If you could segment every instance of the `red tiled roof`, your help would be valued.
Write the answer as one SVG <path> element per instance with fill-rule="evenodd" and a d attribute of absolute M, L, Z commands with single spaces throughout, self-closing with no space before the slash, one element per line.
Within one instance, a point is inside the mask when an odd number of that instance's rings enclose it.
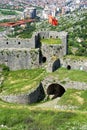
<path fill-rule="evenodd" d="M 21 25 L 27 23 L 34 22 L 36 20 L 32 19 L 28 19 L 26 20 L 20 20 L 16 22 L 10 22 L 0 23 L 0 26 L 11 27 L 9 26 L 13 27 L 19 25 Z"/>

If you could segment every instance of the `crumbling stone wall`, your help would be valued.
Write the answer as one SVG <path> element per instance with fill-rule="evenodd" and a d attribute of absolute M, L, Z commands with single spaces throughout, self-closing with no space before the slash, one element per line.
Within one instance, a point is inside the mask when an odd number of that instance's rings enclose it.
<path fill-rule="evenodd" d="M 5 38 L 0 38 L 0 50 L 1 48 L 4 49 L 17 48 L 17 49 L 20 48 L 22 49 L 23 48 L 35 48 L 35 37 L 30 38 L 32 39 L 28 39 L 14 38 L 7 38 L 9 39 Z"/>
<path fill-rule="evenodd" d="M 69 65 L 70 67 L 70 69 L 80 70 L 87 71 L 87 58 L 85 57 L 86 58 L 82 57 L 83 58 L 79 57 L 81 58 L 77 57 L 76 59 L 71 57 L 72 58 L 68 57 L 63 57 L 59 60 L 61 61 L 61 66 L 67 68 Z"/>
<path fill-rule="evenodd" d="M 41 82 L 35 89 L 31 90 L 31 92 L 28 92 L 24 94 L 14 95 L 10 94 L 12 95 L 0 95 L 0 98 L 4 101 L 12 103 L 25 104 L 29 104 L 38 102 L 44 99 L 45 95 L 44 90 Z"/>
<path fill-rule="evenodd" d="M 67 53 L 67 33 L 65 32 L 49 31 L 41 31 L 39 32 L 35 32 L 32 37 L 31 39 L 27 39 L 13 38 L 5 38 L 0 39 L 0 64 L 4 63 L 6 65 L 12 70 L 25 69 L 29 69 L 34 68 L 39 66 L 39 63 L 43 62 L 41 61 L 44 55 L 45 58 L 46 56 L 46 62 L 48 63 L 52 61 L 53 60 L 51 60 L 53 56 L 56 56 L 57 58 L 61 57 Z M 41 44 L 40 42 L 40 38 L 51 38 L 49 37 L 58 38 L 58 37 L 62 40 L 62 44 L 58 45 L 51 45 Z M 40 51 L 37 51 L 36 47 L 37 48 L 40 48 L 42 55 L 40 55 Z M 33 54 L 32 51 L 32 49 L 36 49 L 36 51 L 33 51 Z"/>
<path fill-rule="evenodd" d="M 10 50 L 6 49 L 2 50 L 0 48 L 0 64 L 6 64 L 4 65 L 9 66 L 10 70 L 15 70 L 26 69 L 37 68 L 39 65 L 39 49 L 29 49 L 31 50 L 27 49 L 8 49 Z"/>

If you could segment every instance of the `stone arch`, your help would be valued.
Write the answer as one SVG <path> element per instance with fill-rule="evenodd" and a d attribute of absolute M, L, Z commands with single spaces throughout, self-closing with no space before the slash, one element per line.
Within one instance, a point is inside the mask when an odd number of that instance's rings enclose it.
<path fill-rule="evenodd" d="M 52 72 L 56 71 L 60 66 L 60 59 L 57 59 L 53 64 L 52 68 Z"/>
<path fill-rule="evenodd" d="M 52 99 L 54 99 L 58 97 L 61 97 L 65 92 L 65 91 L 64 87 L 59 84 L 55 83 L 51 84 L 50 84 L 47 89 L 47 95 L 50 96 L 48 95 L 53 95 Z"/>
<path fill-rule="evenodd" d="M 71 68 L 71 66 L 69 65 L 67 65 L 67 69 L 70 70 Z"/>

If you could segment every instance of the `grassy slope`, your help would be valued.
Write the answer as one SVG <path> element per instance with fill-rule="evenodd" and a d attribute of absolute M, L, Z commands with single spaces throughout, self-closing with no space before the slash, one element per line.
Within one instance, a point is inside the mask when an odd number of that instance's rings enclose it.
<path fill-rule="evenodd" d="M 87 97 L 86 93 L 87 95 L 87 90 L 82 90 L 68 89 L 60 99 L 58 102 L 58 105 L 62 105 L 67 106 L 67 108 L 70 106 L 76 107 L 78 109 L 83 111 L 87 111 Z"/>
<path fill-rule="evenodd" d="M 35 106 L 35 103 L 33 106 L 13 104 L 7 103 L 0 101 L 0 126 L 0 130 L 8 130 L 9 128 L 12 130 L 86 130 L 87 126 L 87 97 L 86 95 L 87 91 L 73 90 L 70 89 L 64 94 L 58 103 L 58 105 L 67 105 L 76 106 L 79 108 L 71 110 L 67 108 L 69 110 L 60 110 L 56 109 L 50 110 L 43 110 Z M 26 86 L 30 86 L 34 84 L 35 82 L 37 83 L 41 80 L 42 80 L 45 75 L 47 76 L 47 74 L 44 69 L 35 69 L 33 70 L 24 70 L 14 71 L 10 71 L 6 77 L 5 81 L 3 85 L 3 91 L 5 91 L 5 93 L 12 93 L 10 92 L 16 93 L 20 91 L 20 92 L 26 92 Z M 83 76 L 83 78 L 86 83 L 87 72 L 80 71 L 76 70 L 67 70 L 63 68 L 62 68 L 51 74 L 49 74 L 55 76 L 61 79 L 63 78 L 69 77 L 70 79 L 77 80 L 78 78 L 78 76 Z M 74 79 L 74 74 L 76 75 L 77 79 Z M 4 125 L 3 128 L 1 126 Z M 79 80 L 81 80 L 80 77 Z"/>
<path fill-rule="evenodd" d="M 60 80 L 61 80 L 64 81 L 62 80 L 68 79 L 74 81 L 83 82 L 87 82 L 87 72 L 78 70 L 68 70 L 64 68 L 61 68 L 59 69 L 53 73 L 49 75 L 52 75 Z"/>
<path fill-rule="evenodd" d="M 87 124 L 87 112 L 73 111 L 68 111 L 50 110 L 46 110 L 36 109 L 32 106 L 33 107 L 19 105 L 4 103 L 5 102 L 0 102 L 0 125 L 5 125 L 12 130 L 86 130 Z M 0 129 L 1 130 L 7 130 L 7 128 L 5 129 Z"/>
<path fill-rule="evenodd" d="M 2 90 L 3 94 L 9 94 L 13 93 L 14 94 L 27 92 L 31 90 L 33 88 L 38 85 L 45 75 L 46 74 L 45 70 L 40 68 L 40 69 L 25 70 L 11 71 L 9 71 L 8 75 L 6 77 L 4 82 L 2 86 Z"/>
<path fill-rule="evenodd" d="M 72 81 L 87 82 L 87 72 L 82 71 L 78 70 L 68 70 L 64 68 L 61 68 L 56 71 L 56 72 L 48 74 L 47 73 L 45 70 L 40 68 L 40 69 L 24 70 L 13 71 L 9 71 L 9 72 L 5 79 L 1 88 L 2 88 L 2 93 L 5 94 L 9 94 L 13 93 L 14 94 L 27 92 L 34 88 L 36 87 L 34 86 L 37 86 L 41 80 L 44 80 L 42 79 L 46 76 L 52 75 L 54 77 L 58 78 L 58 80 L 63 81 L 65 81 L 65 79 L 72 80 Z"/>

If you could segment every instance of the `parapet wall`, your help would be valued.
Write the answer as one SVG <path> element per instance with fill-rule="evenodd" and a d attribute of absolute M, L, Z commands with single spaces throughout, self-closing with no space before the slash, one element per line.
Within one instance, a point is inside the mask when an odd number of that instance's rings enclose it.
<path fill-rule="evenodd" d="M 0 49 L 3 48 L 3 49 L 16 48 L 22 48 L 20 49 L 25 48 L 35 48 L 35 37 L 34 37 L 30 39 L 25 39 L 15 38 L 11 38 L 7 39 L 7 38 L 2 39 L 4 38 L 0 39 Z"/>
<path fill-rule="evenodd" d="M 50 63 L 50 58 L 51 60 L 53 56 L 59 57 L 58 58 L 63 56 L 67 54 L 67 32 L 48 31 L 41 31 L 39 32 L 35 32 L 32 37 L 31 39 L 12 38 L 5 38 L 0 39 L 0 64 L 4 64 L 8 66 L 11 70 L 26 69 L 36 68 L 41 64 L 38 64 L 42 62 L 43 61 L 39 61 L 42 60 L 43 56 L 45 56 L 48 62 L 49 61 Z M 62 42 L 62 44 L 58 45 L 44 45 L 40 43 L 40 38 L 60 38 Z M 40 55 L 39 50 L 40 48 L 42 55 Z M 39 48 L 38 50 L 36 49 Z M 33 51 L 31 50 L 34 49 Z M 32 55 L 31 53 L 32 51 Z"/>
<path fill-rule="evenodd" d="M 61 45 L 58 45 L 50 45 L 55 47 L 54 48 L 56 47 L 54 46 L 57 46 L 57 48 L 60 48 L 60 46 L 61 46 L 61 50 L 61 52 L 60 49 L 58 49 L 59 51 L 57 51 L 59 56 L 59 52 L 61 56 L 64 55 L 66 55 L 68 53 L 67 40 L 68 33 L 63 31 L 64 32 L 50 31 L 44 31 L 42 32 L 37 33 L 41 36 L 39 37 L 43 39 L 46 38 L 56 38 L 54 39 L 59 38 L 60 38 L 62 42 Z M 62 51 L 62 55 L 61 54 Z M 52 51 L 51 50 L 51 52 L 52 52 Z"/>

